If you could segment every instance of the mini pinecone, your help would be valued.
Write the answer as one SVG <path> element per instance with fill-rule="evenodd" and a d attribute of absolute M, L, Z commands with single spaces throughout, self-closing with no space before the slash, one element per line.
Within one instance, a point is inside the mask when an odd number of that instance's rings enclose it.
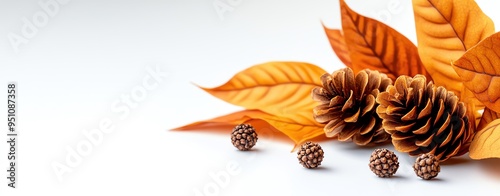
<path fill-rule="evenodd" d="M 324 157 L 324 153 L 320 145 L 312 142 L 305 142 L 307 143 L 303 144 L 297 154 L 297 157 L 300 163 L 304 167 L 309 169 L 318 167 L 321 163 Z"/>
<path fill-rule="evenodd" d="M 256 143 L 258 139 L 257 134 L 255 130 L 251 125 L 247 124 L 238 124 L 233 130 L 231 134 L 231 136 L 232 144 L 237 148 L 242 151 L 246 151 L 251 149 Z"/>
<path fill-rule="evenodd" d="M 385 90 L 388 85 L 392 84 L 392 80 L 384 74 L 367 69 L 361 71 L 355 75 L 351 68 L 343 68 L 331 74 L 324 74 L 321 78 L 323 86 L 314 88 L 312 92 L 312 98 L 320 104 L 314 108 L 313 112 L 315 120 L 320 123 L 325 124 L 324 130 L 327 137 L 333 137 L 338 136 L 338 140 L 343 141 L 351 140 L 358 145 L 363 145 L 387 142 L 391 136 L 385 132 L 382 127 L 382 121 L 376 114 L 375 110 L 378 105 L 375 100 L 377 96 L 380 92 Z"/>
<path fill-rule="evenodd" d="M 417 176 L 421 177 L 423 179 L 428 180 L 433 178 L 437 176 L 440 171 L 440 167 L 439 162 L 434 155 L 430 154 L 421 154 L 416 160 L 413 167 L 415 172 Z"/>
<path fill-rule="evenodd" d="M 372 154 L 370 158 L 370 161 L 369 166 L 372 172 L 373 172 L 378 176 L 383 178 L 388 177 L 390 177 L 395 174 L 399 167 L 399 163 L 397 155 L 396 155 L 391 151 L 387 149 L 376 149 Z"/>
<path fill-rule="evenodd" d="M 416 75 L 415 77 L 399 76 L 393 85 L 388 86 L 386 91 L 379 94 L 377 98 L 377 103 L 379 103 L 377 110 L 378 115 L 383 119 L 383 127 L 392 137 L 392 142 L 396 150 L 403 152 L 407 152 L 411 155 L 415 156 L 421 154 L 430 153 L 436 156 L 438 160 L 445 161 L 451 157 L 461 155 L 468 151 L 469 146 L 474 133 L 469 127 L 469 121 L 466 115 L 466 107 L 453 92 L 447 90 L 443 87 L 436 87 L 432 82 L 426 83 L 426 78 L 422 75 Z"/>

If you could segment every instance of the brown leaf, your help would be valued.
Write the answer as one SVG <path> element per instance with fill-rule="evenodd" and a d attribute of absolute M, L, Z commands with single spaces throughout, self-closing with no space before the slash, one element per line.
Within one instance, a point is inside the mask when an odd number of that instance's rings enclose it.
<path fill-rule="evenodd" d="M 482 130 L 485 127 L 492 121 L 500 118 L 500 113 L 495 112 L 487 108 L 485 108 L 479 123 L 477 128 L 478 130 Z"/>
<path fill-rule="evenodd" d="M 403 75 L 413 76 L 417 74 L 426 75 L 429 81 L 431 79 L 424 68 L 418 55 L 418 51 L 415 45 L 403 35 L 390 27 L 376 20 L 360 15 L 348 7 L 344 0 L 340 0 L 343 33 L 350 53 L 350 58 L 352 62 L 352 68 L 355 73 L 366 68 L 379 71 L 386 74 L 394 81 L 398 76 Z"/>
<path fill-rule="evenodd" d="M 463 56 L 453 63 L 453 67 L 466 87 L 473 92 L 477 99 L 486 105 L 490 109 L 496 112 L 500 112 L 500 56 L 500 33 L 495 33 L 467 51 Z"/>
<path fill-rule="evenodd" d="M 271 62 L 253 66 L 236 74 L 226 83 L 221 86 L 213 88 L 201 88 L 212 95 L 230 103 L 250 109 L 257 109 L 272 115 L 293 119 L 304 124 L 312 124 L 316 123 L 312 116 L 312 110 L 316 103 L 310 98 L 310 94 L 313 88 L 322 85 L 320 78 L 326 71 L 312 64 L 297 62 Z"/>
<path fill-rule="evenodd" d="M 225 129 L 229 132 L 232 126 L 243 123 L 248 123 L 254 126 L 259 135 L 264 134 L 273 138 L 278 137 L 275 133 L 281 132 L 289 138 L 296 144 L 300 144 L 311 139 L 324 139 L 323 125 L 316 123 L 301 122 L 287 118 L 274 116 L 258 110 L 244 110 L 241 111 L 222 116 L 212 119 L 197 122 L 174 129 L 172 130 L 183 130 L 206 129 L 206 128 L 213 129 Z"/>
<path fill-rule="evenodd" d="M 469 156 L 473 159 L 499 158 L 500 158 L 500 119 L 496 119 L 488 124 L 484 129 L 476 133 L 475 137 L 470 146 Z"/>
<path fill-rule="evenodd" d="M 447 89 L 455 92 L 462 101 L 466 102 L 465 98 L 460 94 L 465 90 L 461 81 L 451 66 L 450 62 L 458 59 L 469 49 L 488 36 L 494 33 L 494 25 L 492 20 L 484 14 L 474 0 L 413 0 L 413 5 L 414 15 L 417 33 L 418 47 L 418 51 L 426 69 L 431 74 L 435 84 L 439 86 L 443 86 Z"/>
<path fill-rule="evenodd" d="M 352 68 L 351 63 L 350 54 L 346 45 L 344 37 L 342 34 L 341 30 L 337 29 L 330 29 L 326 27 L 323 25 L 324 30 L 328 38 L 332 48 L 340 60 L 348 67 Z"/>

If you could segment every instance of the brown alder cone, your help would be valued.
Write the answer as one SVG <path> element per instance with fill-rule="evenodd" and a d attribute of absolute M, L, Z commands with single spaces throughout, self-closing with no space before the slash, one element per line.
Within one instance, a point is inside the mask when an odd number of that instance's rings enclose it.
<path fill-rule="evenodd" d="M 474 133 L 470 127 L 464 103 L 459 101 L 457 96 L 452 92 L 447 90 L 442 86 L 437 87 L 432 82 L 426 83 L 426 78 L 422 75 L 416 75 L 415 77 L 403 76 L 398 77 L 394 84 L 389 86 L 385 92 L 380 93 L 377 99 L 378 106 L 377 111 L 378 115 L 383 119 L 383 127 L 391 135 L 393 144 L 396 150 L 403 152 L 407 152 L 411 155 L 418 155 L 428 153 L 435 155 L 439 161 L 444 161 L 454 156 L 458 156 L 467 152 Z"/>
<path fill-rule="evenodd" d="M 430 154 L 423 154 L 418 157 L 417 158 L 413 166 L 413 168 L 417 176 L 418 176 L 425 180 L 429 180 L 437 176 L 440 171 L 440 167 L 439 162 L 434 155 Z"/>
<path fill-rule="evenodd" d="M 370 162 L 369 164 L 370 170 L 378 176 L 384 178 L 393 176 L 397 171 L 399 167 L 399 163 L 397 155 L 393 152 L 387 149 L 377 149 L 371 154 L 370 158 Z"/>
<path fill-rule="evenodd" d="M 297 157 L 299 161 L 300 164 L 304 167 L 309 169 L 319 167 L 324 157 L 324 152 L 320 145 L 319 144 L 308 141 L 302 145 L 300 149 L 297 153 Z"/>
<path fill-rule="evenodd" d="M 384 74 L 367 69 L 361 71 L 355 75 L 351 68 L 344 68 L 329 74 L 324 74 L 321 78 L 323 87 L 317 87 L 313 89 L 312 94 L 313 99 L 320 103 L 313 111 L 314 117 L 317 122 L 325 124 L 324 130 L 327 137 L 333 137 L 337 136 L 339 141 L 344 141 L 351 140 L 358 145 L 363 145 L 387 142 L 391 136 L 385 132 L 382 127 L 382 121 L 375 112 L 377 105 L 375 100 L 378 94 L 386 89 L 388 85 L 392 84 L 392 80 Z"/>

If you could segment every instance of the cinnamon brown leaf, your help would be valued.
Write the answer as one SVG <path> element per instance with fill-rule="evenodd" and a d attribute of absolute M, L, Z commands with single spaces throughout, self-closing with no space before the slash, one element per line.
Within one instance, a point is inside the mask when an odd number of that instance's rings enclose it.
<path fill-rule="evenodd" d="M 352 68 L 355 73 L 367 68 L 385 73 L 389 77 L 394 80 L 401 75 L 413 76 L 417 74 L 427 75 L 428 80 L 432 80 L 424 67 L 418 55 L 418 51 L 416 47 L 411 41 L 394 29 L 376 20 L 360 15 L 347 6 L 344 0 L 340 0 L 342 22 L 343 32 L 352 63 Z"/>
<path fill-rule="evenodd" d="M 323 27 L 328 38 L 331 46 L 335 53 L 342 62 L 348 67 L 352 68 L 350 56 L 344 37 L 341 30 L 337 29 L 330 29 L 326 27 L 323 24 Z"/>

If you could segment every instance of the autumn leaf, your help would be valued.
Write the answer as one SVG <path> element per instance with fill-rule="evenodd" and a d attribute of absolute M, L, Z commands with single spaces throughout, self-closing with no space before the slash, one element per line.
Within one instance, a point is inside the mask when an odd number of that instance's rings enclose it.
<path fill-rule="evenodd" d="M 330 29 L 326 27 L 323 25 L 324 30 L 328 38 L 332 48 L 340 60 L 348 67 L 352 68 L 351 63 L 350 54 L 348 50 L 347 46 L 345 42 L 344 36 L 342 35 L 342 31 L 338 29 Z"/>
<path fill-rule="evenodd" d="M 271 62 L 253 66 L 236 74 L 226 83 L 218 87 L 212 88 L 201 88 L 214 96 L 232 104 L 244 107 L 247 109 L 258 109 L 269 114 L 286 118 L 293 119 L 299 122 L 308 122 L 305 124 L 312 124 L 316 123 L 312 116 L 313 107 L 317 104 L 311 98 L 311 92 L 314 87 L 322 85 L 320 78 L 326 71 L 312 64 L 297 62 Z"/>
<path fill-rule="evenodd" d="M 217 129 L 221 128 L 226 129 L 229 133 L 230 129 L 228 126 L 234 126 L 243 123 L 248 123 L 255 127 L 257 131 L 260 135 L 264 134 L 273 137 L 279 137 L 273 133 L 282 133 L 292 140 L 296 145 L 312 139 L 324 139 L 323 125 L 316 123 L 302 122 L 291 119 L 276 116 L 257 110 L 245 110 L 207 120 L 197 122 L 173 129 L 174 130 L 189 130 L 210 128 L 211 129 Z"/>
<path fill-rule="evenodd" d="M 472 142 L 470 147 L 469 156 L 473 159 L 499 158 L 500 158 L 500 119 L 496 119 L 488 124 L 484 129 L 477 132 Z"/>
<path fill-rule="evenodd" d="M 324 125 L 317 123 L 312 123 L 304 121 L 298 121 L 294 119 L 286 118 L 284 117 L 274 116 L 270 118 L 261 118 L 286 135 L 295 142 L 296 145 L 301 144 L 307 141 L 324 135 L 324 131 L 323 129 Z"/>
<path fill-rule="evenodd" d="M 495 120 L 500 118 L 500 113 L 495 112 L 487 108 L 485 108 L 479 123 L 477 127 L 478 130 L 482 130 L 485 127 L 491 122 Z"/>
<path fill-rule="evenodd" d="M 403 75 L 413 76 L 419 74 L 426 75 L 429 80 L 431 79 L 424 68 L 418 55 L 418 51 L 415 45 L 403 35 L 390 27 L 376 20 L 360 15 L 348 7 L 344 0 L 340 0 L 342 24 L 345 41 L 346 42 L 352 63 L 352 68 L 355 73 L 366 68 L 379 71 L 388 75 L 391 79 L 395 80 L 398 76 Z"/>
<path fill-rule="evenodd" d="M 453 63 L 453 67 L 466 87 L 473 92 L 477 99 L 486 105 L 490 109 L 496 112 L 500 112 L 500 56 L 500 33 L 495 33 L 467 51 L 464 55 Z"/>
<path fill-rule="evenodd" d="M 257 110 L 242 110 L 244 111 L 240 111 L 225 115 L 217 117 L 212 119 L 200 121 L 172 129 L 173 130 L 186 130 L 203 129 L 207 127 L 209 127 L 213 129 L 217 129 L 219 127 L 234 126 L 245 122 L 249 120 L 253 117 L 263 117 L 272 116 L 264 112 Z"/>
<path fill-rule="evenodd" d="M 483 13 L 474 0 L 449 0 L 445 1 L 433 0 L 413 0 L 413 8 L 417 34 L 418 46 L 418 51 L 426 69 L 430 73 L 435 84 L 439 86 L 443 86 L 447 89 L 455 92 L 463 102 L 467 98 L 461 95 L 464 90 L 463 84 L 459 77 L 450 64 L 451 61 L 459 59 L 466 51 L 493 33 L 494 33 L 494 25 L 492 20 Z"/>

